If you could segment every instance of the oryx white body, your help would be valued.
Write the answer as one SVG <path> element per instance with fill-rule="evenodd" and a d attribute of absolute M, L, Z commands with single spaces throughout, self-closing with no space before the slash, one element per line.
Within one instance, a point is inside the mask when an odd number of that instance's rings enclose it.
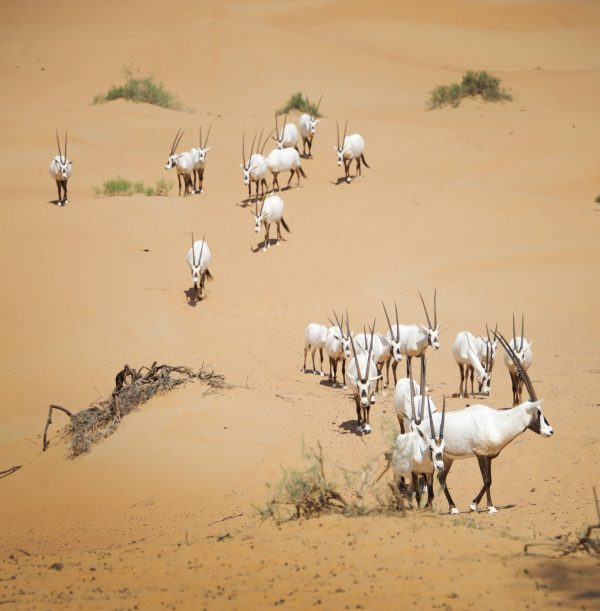
<path fill-rule="evenodd" d="M 184 132 L 179 129 L 172 144 L 165 168 L 166 170 L 170 170 L 175 166 L 178 178 L 179 194 L 181 196 L 181 180 L 184 179 L 184 197 L 192 190 L 194 166 L 194 159 L 192 153 L 188 152 L 180 153 L 176 153 L 176 149 L 180 142 Z"/>
<path fill-rule="evenodd" d="M 329 358 L 330 370 L 330 380 L 335 388 L 337 381 L 337 367 L 340 360 L 342 364 L 342 387 L 346 389 L 346 359 L 351 357 L 351 333 L 343 334 L 343 314 L 341 324 L 336 314 L 334 314 L 337 324 L 329 327 L 324 347 L 325 352 Z"/>
<path fill-rule="evenodd" d="M 267 184 L 266 179 L 268 172 L 268 168 L 265 157 L 259 153 L 255 153 L 251 155 L 250 159 L 246 161 L 244 165 L 240 164 L 243 171 L 243 179 L 244 185 L 248 186 L 248 198 L 251 199 L 251 186 L 253 182 L 256 187 L 256 198 L 259 198 L 259 187 L 261 187 L 261 195 L 266 194 Z"/>
<path fill-rule="evenodd" d="M 313 369 L 313 373 L 323 375 L 323 351 L 330 328 L 325 325 L 314 323 L 310 323 L 305 330 L 305 337 L 304 360 L 303 371 L 306 371 L 306 360 L 309 349 L 310 350 L 312 359 Z M 316 370 L 315 359 L 315 353 L 318 348 L 320 355 L 320 370 Z M 333 326 L 331 329 L 335 329 Z"/>
<path fill-rule="evenodd" d="M 277 141 L 277 145 L 278 149 L 289 148 L 294 148 L 297 150 L 298 141 L 299 137 L 299 133 L 298 129 L 296 125 L 292 123 L 286 123 L 284 126 L 282 131 L 278 133 Z"/>
<path fill-rule="evenodd" d="M 67 182 L 72 174 L 72 161 L 68 160 L 67 155 L 68 134 L 65 132 L 64 153 L 61 149 L 58 134 L 56 131 L 56 137 L 58 150 L 58 154 L 52 160 L 49 165 L 49 172 L 51 176 L 55 181 L 57 186 L 58 196 L 57 205 L 62 206 L 69 202 L 67 194 Z"/>
<path fill-rule="evenodd" d="M 273 176 L 273 191 L 277 185 L 277 190 L 280 190 L 278 179 L 278 174 L 286 171 L 290 171 L 290 176 L 287 185 L 289 186 L 294 174 L 297 173 L 297 186 L 300 187 L 300 175 L 307 178 L 301 166 L 299 152 L 294 148 L 284 148 L 282 149 L 273 149 L 265 159 L 267 167 Z"/>
<path fill-rule="evenodd" d="M 350 170 L 350 165 L 352 161 L 356 161 L 356 176 L 362 176 L 361 165 L 361 161 L 367 167 L 369 167 L 364 157 L 365 142 L 361 135 L 356 133 L 346 136 L 346 132 L 347 122 L 346 123 L 342 140 L 340 144 L 339 133 L 339 124 L 337 127 L 337 137 L 338 139 L 337 146 L 333 146 L 336 151 L 338 166 L 344 165 L 345 171 L 345 179 L 347 183 L 351 183 Z"/>
<path fill-rule="evenodd" d="M 202 142 L 202 131 L 200 126 L 199 133 L 199 142 L 198 146 L 192 148 L 190 151 L 193 161 L 193 189 L 195 193 L 203 193 L 203 178 L 206 165 L 207 153 L 210 149 L 207 145 L 212 125 L 209 127 L 205 142 Z"/>
<path fill-rule="evenodd" d="M 307 157 L 306 148 L 308 144 L 308 156 L 311 157 L 312 142 L 316 133 L 316 125 L 321 121 L 308 114 L 304 113 L 299 118 L 298 125 L 303 144 L 303 155 Z"/>
<path fill-rule="evenodd" d="M 368 416 L 368 411 L 371 405 L 375 404 L 376 383 L 379 376 L 376 365 L 372 358 L 366 353 L 361 353 L 351 359 L 346 368 L 346 379 L 348 388 L 354 396 L 358 415 L 361 408 L 367 411 L 367 418 L 362 418 L 359 414 L 357 432 L 367 434 L 371 432 L 371 428 Z M 358 368 L 360 372 L 363 377 L 359 376 Z"/>
<path fill-rule="evenodd" d="M 458 333 L 452 346 L 452 353 L 459 368 L 461 377 L 459 389 L 459 396 L 467 397 L 467 385 L 469 374 L 471 374 L 471 396 L 474 396 L 473 379 L 473 370 L 480 386 L 480 393 L 490 395 L 491 375 L 487 368 L 488 367 L 487 358 L 484 362 L 485 366 L 481 362 L 477 352 L 477 340 L 475 336 L 467 331 L 462 331 Z M 464 383 L 464 392 L 463 389 L 463 381 Z"/>
<path fill-rule="evenodd" d="M 195 292 L 195 296 L 196 300 L 204 298 L 203 290 L 206 278 L 212 278 L 209 269 L 212 260 L 210 248 L 204 240 L 193 241 L 193 245 L 187 252 L 186 259 L 191 269 Z"/>
<path fill-rule="evenodd" d="M 276 222 L 277 228 L 277 237 L 276 246 L 282 240 L 281 229 L 281 224 L 289 234 L 290 230 L 283 217 L 284 209 L 284 203 L 280 196 L 272 195 L 265 198 L 262 205 L 260 213 L 254 213 L 255 223 L 255 232 L 259 233 L 261 224 L 265 226 L 265 236 L 262 250 L 265 251 L 270 247 L 269 233 L 271 224 Z"/>
<path fill-rule="evenodd" d="M 411 419 L 410 378 L 401 378 L 396 384 L 394 392 L 393 403 L 394 407 L 400 426 L 401 430 L 409 430 Z M 421 389 L 419 384 L 413 380 L 415 411 L 420 414 L 421 406 Z M 428 398 L 432 413 L 437 412 L 437 408 L 433 400 L 434 399 Z"/>

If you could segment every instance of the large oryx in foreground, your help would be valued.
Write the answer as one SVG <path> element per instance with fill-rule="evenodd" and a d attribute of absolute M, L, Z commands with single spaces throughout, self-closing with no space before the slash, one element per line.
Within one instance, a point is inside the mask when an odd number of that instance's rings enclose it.
<path fill-rule="evenodd" d="M 194 293 L 195 301 L 203 299 L 204 295 L 203 288 L 204 290 L 205 279 L 212 280 L 213 278 L 208 268 L 211 262 L 211 255 L 209 247 L 204 238 L 195 242 L 192 232 L 192 246 L 189 250 L 186 257 L 187 261 L 190 266 L 191 270 L 194 287 Z"/>
<path fill-rule="evenodd" d="M 357 414 L 357 433 L 370 434 L 371 430 L 369 417 L 371 404 L 375 404 L 375 384 L 380 377 L 378 373 L 376 365 L 372 358 L 372 354 L 374 330 L 374 324 L 371 330 L 371 341 L 368 352 L 357 354 L 353 338 L 350 332 L 349 321 L 347 311 L 346 316 L 347 333 L 350 338 L 353 356 L 346 370 L 346 379 L 354 397 Z"/>
<path fill-rule="evenodd" d="M 62 206 L 69 202 L 67 195 L 67 182 L 72 173 L 72 162 L 67 157 L 67 143 L 68 135 L 65 131 L 64 152 L 64 156 L 61 150 L 58 133 L 56 130 L 56 138 L 58 150 L 58 155 L 54 157 L 49 166 L 49 172 L 51 176 L 56 182 L 58 193 L 58 198 L 57 205 Z"/>
<path fill-rule="evenodd" d="M 346 136 L 347 120 L 345 124 L 343 137 L 340 143 L 339 125 L 336 120 L 337 132 L 337 146 L 333 146 L 337 154 L 337 166 L 344 164 L 345 172 L 345 179 L 347 183 L 351 183 L 350 170 L 351 161 L 356 161 L 356 176 L 362 176 L 361 165 L 361 160 L 367 168 L 371 168 L 366 161 L 364 155 L 365 142 L 361 135 L 356 133 Z"/>
<path fill-rule="evenodd" d="M 439 479 L 449 505 L 449 513 L 459 513 L 446 486 L 446 479 L 454 460 L 476 457 L 482 474 L 483 486 L 470 505 L 470 510 L 474 512 L 485 493 L 487 497 L 487 509 L 491 514 L 497 511 L 491 500 L 491 486 L 492 482 L 491 467 L 492 460 L 498 456 L 503 448 L 528 429 L 545 437 L 551 437 L 554 431 L 543 414 L 541 407 L 542 401 L 537 399 L 529 376 L 521 364 L 515 352 L 503 336 L 498 332 L 497 337 L 509 356 L 513 360 L 517 374 L 526 386 L 529 396 L 529 400 L 513 408 L 496 409 L 482 405 L 474 405 L 457 411 L 447 412 L 445 426 L 445 440 L 444 471 L 440 474 Z M 433 421 L 437 427 L 440 422 L 440 414 L 433 414 Z M 427 434 L 427 427 L 424 423 L 422 431 Z"/>
<path fill-rule="evenodd" d="M 524 315 L 522 315 L 522 327 L 520 336 L 516 335 L 514 312 L 513 312 L 513 338 L 510 340 L 509 344 L 524 370 L 527 371 L 533 362 L 533 353 L 531 347 L 534 341 L 530 342 L 524 337 Z M 513 406 L 517 405 L 521 402 L 523 383 L 523 379 L 518 375 L 514 361 L 505 353 L 504 358 L 504 362 L 510 374 L 513 396 Z"/>
<path fill-rule="evenodd" d="M 439 330 L 441 327 L 437 320 L 437 289 L 434 292 L 434 321 L 432 325 L 423 297 L 419 291 L 419 293 L 428 323 L 427 327 L 420 324 L 412 324 L 406 325 L 398 324 L 391 326 L 387 336 L 388 340 L 393 340 L 400 345 L 401 354 L 406 355 L 407 367 L 407 376 L 410 377 L 411 365 L 412 358 L 417 357 L 421 359 L 421 371 L 423 371 L 425 363 L 425 352 L 430 345 L 436 350 L 440 348 L 439 339 Z M 397 381 L 396 370 L 399 360 L 395 358 L 392 364 L 394 383 L 395 385 Z"/>
<path fill-rule="evenodd" d="M 210 124 L 204 143 L 202 141 L 202 127 L 199 128 L 199 145 L 196 147 L 192 147 L 190 152 L 193 159 L 193 189 L 195 193 L 203 193 L 203 179 L 206 162 L 206 154 L 211 149 L 207 146 L 212 126 Z"/>
<path fill-rule="evenodd" d="M 193 187 L 194 158 L 190 152 L 186 152 L 179 154 L 175 152 L 180 142 L 184 132 L 183 130 L 178 130 L 171 147 L 165 169 L 170 171 L 174 166 L 177 172 L 179 191 L 181 197 L 181 182 L 182 176 L 184 181 L 184 196 L 186 196 L 192 191 Z"/>
<path fill-rule="evenodd" d="M 299 118 L 298 125 L 303 144 L 303 157 L 312 157 L 312 144 L 316 131 L 316 126 L 321 121 L 317 117 L 319 111 L 319 107 L 323 96 L 320 97 L 315 109 L 314 116 L 311 110 L 310 100 L 306 94 L 305 96 L 307 104 L 308 113 L 303 113 Z M 307 155 L 306 148 L 308 144 L 308 153 Z"/>
<path fill-rule="evenodd" d="M 262 154 L 268 138 L 266 138 L 261 147 L 262 129 L 258 139 L 257 149 L 253 153 L 256 134 L 253 139 L 249 158 L 246 160 L 245 147 L 245 137 L 244 132 L 242 138 L 242 163 L 240 166 L 243 172 L 243 179 L 244 185 L 248 186 L 248 201 L 252 201 L 252 182 L 256 187 L 256 198 L 258 201 L 259 195 L 259 186 L 260 188 L 260 196 L 265 197 L 267 190 L 267 183 L 266 178 L 268 173 L 268 169 L 265 158 Z"/>

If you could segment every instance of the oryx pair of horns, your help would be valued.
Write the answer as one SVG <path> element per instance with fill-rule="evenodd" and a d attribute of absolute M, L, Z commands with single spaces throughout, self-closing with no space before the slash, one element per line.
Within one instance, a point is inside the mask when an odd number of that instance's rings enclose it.
<path fill-rule="evenodd" d="M 339 124 L 337 120 L 336 119 L 337 137 L 337 148 L 338 150 L 342 150 L 345 141 L 347 129 L 347 119 L 345 122 L 343 136 L 341 144 L 340 141 L 340 135 Z"/>
<path fill-rule="evenodd" d="M 488 373 L 491 373 L 494 363 L 492 359 L 492 353 L 491 346 L 492 342 L 489 329 L 486 322 L 487 345 L 486 343 L 486 361 Z M 495 338 L 497 335 L 497 322 L 493 334 Z"/>
<path fill-rule="evenodd" d="M 361 373 L 353 338 L 350 332 L 349 317 L 347 309 L 346 311 L 346 323 L 347 333 L 350 340 L 359 379 L 363 381 L 367 379 L 369 374 L 370 364 L 374 339 L 375 328 L 376 318 L 370 330 L 370 340 L 367 357 L 366 366 L 366 370 L 363 375 L 362 371 Z M 365 341 L 366 343 L 366 327 L 364 330 Z"/>
<path fill-rule="evenodd" d="M 169 157 L 174 154 L 179 144 L 184 133 L 184 130 L 179 129 L 181 130 L 178 130 L 174 139 L 170 150 Z"/>
<path fill-rule="evenodd" d="M 243 130 L 242 139 L 242 165 L 245 166 L 246 165 L 246 161 L 251 159 L 254 152 L 263 154 L 268 138 L 273 135 L 273 130 L 270 133 L 261 144 L 261 141 L 263 133 L 263 129 L 261 129 L 260 132 L 256 149 L 256 151 L 254 151 L 254 146 L 256 141 L 256 137 L 257 133 L 255 132 L 252 143 L 250 153 L 248 158 L 246 158 L 245 149 L 245 133 Z"/>
<path fill-rule="evenodd" d="M 394 302 L 395 313 L 396 325 L 396 332 L 397 336 L 394 336 L 392 329 L 393 328 L 389 318 L 385 304 L 382 299 L 382 305 L 384 309 L 385 314 L 392 337 L 395 342 L 399 342 L 400 340 L 399 320 L 397 306 L 396 302 Z"/>
<path fill-rule="evenodd" d="M 69 132 L 65 131 L 64 152 L 64 157 L 61 150 L 61 149 L 58 132 L 56 129 L 56 139 L 58 148 L 59 156 L 59 157 L 62 161 L 63 157 L 66 163 L 67 159 L 67 145 L 68 133 Z"/>
<path fill-rule="evenodd" d="M 437 326 L 437 306 L 436 302 L 437 290 L 436 288 L 434 291 L 434 322 L 433 326 L 432 326 L 429 314 L 422 295 L 419 290 L 419 295 L 424 309 L 428 324 L 430 329 L 435 329 Z"/>
<path fill-rule="evenodd" d="M 439 437 L 436 436 L 435 429 L 432 416 L 430 400 L 427 392 L 425 370 L 421 380 L 421 407 L 418 421 L 416 415 L 416 411 L 414 399 L 415 398 L 414 389 L 414 383 L 411 370 L 409 377 L 410 395 L 412 416 L 411 419 L 417 426 L 421 424 L 423 417 L 425 400 L 426 401 L 428 410 L 430 427 L 431 439 L 434 439 L 438 445 L 443 440 L 445 419 L 446 403 L 445 394 L 443 397 L 443 404 L 441 421 L 440 426 Z"/>
<path fill-rule="evenodd" d="M 204 144 L 202 144 L 202 128 L 203 127 L 199 126 L 199 148 L 206 149 L 208 141 L 212 126 L 212 124 L 210 124 L 208 130 Z"/>
<path fill-rule="evenodd" d="M 312 118 L 313 114 L 311 110 L 311 106 L 308 95 L 306 94 L 305 93 L 306 104 L 308 112 Z M 314 117 L 318 116 L 320 104 L 323 97 L 322 93 L 315 108 L 315 110 Z"/>
<path fill-rule="evenodd" d="M 521 364 L 520 360 L 511 346 L 500 332 L 495 332 L 495 336 L 500 342 L 503 347 L 514 363 L 516 371 L 518 375 L 524 383 L 527 389 L 531 402 L 534 402 L 538 400 L 529 376 Z"/>
<path fill-rule="evenodd" d="M 524 314 L 522 314 L 522 318 L 521 333 L 520 338 L 521 340 L 519 348 L 515 345 L 515 347 L 520 351 L 524 350 L 523 349 L 525 337 L 524 339 Z M 516 336 L 515 318 L 514 311 L 513 313 L 513 337 L 515 340 L 515 344 L 516 344 L 516 340 L 517 334 Z"/>
<path fill-rule="evenodd" d="M 191 232 L 192 244 L 192 257 L 193 265 L 194 267 L 198 267 L 201 263 L 202 259 L 202 254 L 204 246 L 205 240 L 205 235 L 203 235 L 202 241 L 202 245 L 200 251 L 198 263 L 196 263 L 195 256 L 195 251 L 194 244 L 195 244 L 193 232 Z"/>

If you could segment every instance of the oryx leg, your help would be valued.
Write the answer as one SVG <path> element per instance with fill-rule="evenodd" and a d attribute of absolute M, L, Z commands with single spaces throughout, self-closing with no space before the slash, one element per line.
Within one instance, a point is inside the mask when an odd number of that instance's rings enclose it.
<path fill-rule="evenodd" d="M 398 414 L 397 413 L 397 417 L 399 424 L 401 433 L 403 434 L 405 433 L 404 418 Z"/>
<path fill-rule="evenodd" d="M 361 167 L 361 161 L 359 156 L 357 159 L 356 157 L 356 165 L 357 167 L 356 172 L 356 176 L 362 176 Z"/>
<path fill-rule="evenodd" d="M 414 492 L 417 504 L 417 508 L 420 508 L 421 492 L 418 481 L 418 474 L 412 471 L 411 476 L 412 491 Z"/>
<path fill-rule="evenodd" d="M 263 248 L 263 251 L 266 251 L 270 244 L 269 239 L 270 225 L 271 224 L 265 221 L 264 223 L 265 229 L 265 236 Z"/>
<path fill-rule="evenodd" d="M 345 363 L 346 361 L 344 357 L 342 357 L 342 373 L 343 385 L 343 389 L 345 389 L 347 388 L 346 379 L 346 372 Z"/>
<path fill-rule="evenodd" d="M 304 358 L 303 371 L 306 371 L 306 360 L 309 347 L 307 344 L 304 349 Z"/>
<path fill-rule="evenodd" d="M 510 372 L 509 373 L 511 378 L 511 382 L 513 397 L 513 407 L 517 405 L 518 405 L 518 391 L 517 393 L 518 385 L 518 377 L 516 373 Z"/>
<path fill-rule="evenodd" d="M 470 506 L 471 511 L 476 511 L 478 505 L 485 492 L 486 494 L 488 510 L 491 513 L 495 513 L 496 509 L 493 505 L 491 498 L 491 493 L 490 491 L 492 482 L 491 471 L 491 464 L 492 458 L 487 456 L 482 456 L 476 455 L 477 457 L 483 480 L 483 487 L 473 501 Z"/>
<path fill-rule="evenodd" d="M 268 187 L 266 179 L 262 178 L 260 182 L 261 182 L 261 195 L 265 195 L 267 193 Z M 257 192 L 258 194 L 258 189 Z"/>
<path fill-rule="evenodd" d="M 69 181 L 66 180 L 62 181 L 63 193 L 64 197 L 63 198 L 63 203 L 65 204 L 70 202 L 68 202 L 67 187 L 68 182 Z"/>
<path fill-rule="evenodd" d="M 276 245 L 279 245 L 279 243 L 282 239 L 281 228 L 281 222 L 279 221 L 276 222 L 277 228 L 277 241 Z M 321 361 L 322 359 L 322 348 L 321 350 Z"/>
<path fill-rule="evenodd" d="M 58 203 L 60 204 L 62 200 L 61 199 L 61 181 L 57 180 L 56 181 L 57 188 L 58 194 Z"/>
<path fill-rule="evenodd" d="M 332 384 L 334 388 L 336 386 L 337 368 L 337 360 L 336 360 L 331 357 L 329 357 L 329 367 L 330 365 L 329 380 Z"/>
<path fill-rule="evenodd" d="M 345 178 L 347 183 L 351 183 L 350 172 L 350 166 L 351 160 L 346 160 L 344 157 L 345 174 Z"/>
<path fill-rule="evenodd" d="M 438 479 L 443 490 L 447 501 L 449 505 L 449 512 L 452 514 L 458 514 L 459 512 L 455 505 L 446 485 L 446 479 L 452 465 L 453 464 L 453 460 L 444 455 L 444 467 L 443 471 L 439 474 Z"/>
<path fill-rule="evenodd" d="M 433 482 L 433 473 L 432 473 L 428 475 L 427 474 L 426 478 L 428 489 L 428 498 L 427 502 L 426 507 L 432 507 L 434 497 Z"/>
<path fill-rule="evenodd" d="M 198 170 L 199 188 L 199 192 L 202 193 L 203 191 L 203 182 L 204 168 L 200 168 L 202 169 Z"/>
<path fill-rule="evenodd" d="M 277 191 L 280 191 L 280 187 L 278 181 L 278 173 L 273 173 L 273 178 L 272 191 L 275 192 L 275 185 L 277 185 Z"/>
<path fill-rule="evenodd" d="M 460 378 L 459 393 L 459 397 L 463 397 L 463 383 L 465 379 L 464 369 L 464 365 L 462 364 L 458 364 L 459 369 L 460 373 Z"/>
<path fill-rule="evenodd" d="M 311 347 L 311 354 L 313 369 L 313 373 L 316 374 L 318 373 L 315 362 L 315 353 L 317 349 L 316 345 L 315 347 Z"/>
<path fill-rule="evenodd" d="M 471 397 L 475 398 L 474 387 L 474 367 L 470 366 L 469 365 L 470 372 L 471 392 Z"/>
<path fill-rule="evenodd" d="M 362 415 L 359 396 L 355 394 L 355 400 L 357 416 L 357 432 L 358 434 L 362 433 Z"/>
<path fill-rule="evenodd" d="M 392 370 L 394 382 L 394 387 L 396 386 L 397 382 L 397 374 L 396 370 L 398 366 L 398 361 L 396 361 L 394 360 L 392 364 Z"/>
<path fill-rule="evenodd" d="M 248 201 L 251 202 L 252 198 L 251 194 L 252 188 L 252 180 L 250 180 L 248 184 Z M 258 196 L 258 184 L 257 186 L 257 198 Z"/>
<path fill-rule="evenodd" d="M 312 146 L 313 136 L 310 136 L 308 139 L 308 146 L 309 150 L 308 155 L 311 159 L 312 157 Z"/>
<path fill-rule="evenodd" d="M 193 192 L 197 191 L 196 190 L 197 180 L 197 170 L 193 170 L 192 172 L 193 184 Z"/>
<path fill-rule="evenodd" d="M 367 434 L 371 433 L 370 418 L 369 420 L 370 412 L 370 405 L 368 404 L 367 406 L 363 408 L 363 430 L 365 434 Z"/>
<path fill-rule="evenodd" d="M 181 196 L 181 174 L 179 173 L 177 173 L 178 181 L 178 195 Z"/>
<path fill-rule="evenodd" d="M 320 358 L 320 375 L 323 376 L 324 376 L 323 367 L 323 348 L 319 348 Z"/>
<path fill-rule="evenodd" d="M 286 187 L 289 187 L 292 179 L 296 170 L 293 168 L 291 168 L 290 171 L 290 176 L 287 183 Z"/>

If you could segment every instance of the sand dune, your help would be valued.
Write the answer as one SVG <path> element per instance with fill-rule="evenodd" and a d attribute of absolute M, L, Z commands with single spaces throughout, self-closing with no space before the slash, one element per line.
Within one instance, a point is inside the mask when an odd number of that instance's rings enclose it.
<path fill-rule="evenodd" d="M 285 599 L 292 608 L 357 604 L 376 609 L 428 596 L 420 578 L 435 565 L 436 605 L 595 604 L 598 592 L 578 571 L 592 571 L 588 561 L 580 559 L 557 565 L 518 556 L 525 541 L 576 531 L 596 518 L 590 486 L 597 484 L 599 415 L 596 396 L 600 246 L 597 239 L 599 62 L 600 7 L 594 2 L 419 2 L 187 3 L 179 8 L 156 2 L 7 3 L 0 29 L 2 101 L 0 266 L 3 280 L 0 397 L 0 469 L 23 463 L 21 471 L 0 481 L 2 533 L 1 602 L 27 609 L 37 605 L 111 607 L 136 604 L 248 608 Z M 494 462 L 494 500 L 506 510 L 448 518 L 442 497 L 433 516 L 347 520 L 332 518 L 282 528 L 259 522 L 254 511 L 284 467 L 301 465 L 301 443 L 322 443 L 329 464 L 354 470 L 384 450 L 397 424 L 388 393 L 372 409 L 373 434 L 364 440 L 351 433 L 355 410 L 348 395 L 301 371 L 304 326 L 348 307 L 354 325 L 385 321 L 379 300 L 397 301 L 402 321 L 423 321 L 418 289 L 429 299 L 437 287 L 442 349 L 430 355 L 428 371 L 435 396 L 457 392 L 459 377 L 449 349 L 458 330 L 484 331 L 486 321 L 510 333 L 512 311 L 526 314 L 527 334 L 537 346 L 532 379 L 556 434 L 548 441 L 526 432 Z M 257 254 L 253 218 L 238 205 L 247 194 L 239 170 L 242 130 L 272 129 L 274 110 L 298 89 L 323 98 L 324 114 L 301 188 L 283 192 L 291 233 L 280 247 Z M 201 384 L 191 384 L 147 404 L 87 456 L 71 461 L 57 436 L 46 454 L 41 452 L 41 434 L 49 402 L 79 409 L 110 393 L 115 373 L 127 362 L 135 366 L 155 361 L 199 367 L 203 362 L 224 375 L 233 388 L 208 395 Z M 151 184 L 162 177 L 170 144 L 178 128 L 186 129 L 182 147 L 194 145 L 199 124 L 213 127 L 203 195 L 165 198 L 96 198 L 92 188 L 117 175 Z M 514 102 L 493 105 L 470 99 L 457 108 L 426 111 L 427 93 L 437 84 L 455 81 L 469 68 L 494 70 L 513 94 Z M 181 112 L 120 101 L 92 106 L 92 98 L 120 80 L 123 65 L 154 73 L 185 105 Z M 335 184 L 342 173 L 335 163 L 336 119 L 364 135 L 369 168 L 353 184 Z M 191 283 L 185 260 L 191 232 L 206 234 L 214 260 L 207 300 L 191 308 L 184 295 Z M 68 206 L 58 209 L 47 165 L 55 152 L 54 129 L 69 129 L 69 156 L 75 159 Z M 463 512 L 481 483 L 475 460 L 453 466 L 448 483 Z M 502 408 L 511 402 L 508 373 L 497 364 L 490 403 Z M 79 578 L 91 565 L 98 568 L 96 584 Z M 117 579 L 103 564 L 128 567 Z M 418 563 L 406 563 L 418 539 Z M 65 571 L 46 571 L 51 562 L 64 562 Z M 451 409 L 463 407 L 465 399 L 450 399 Z M 202 574 L 187 567 L 202 563 Z"/>

